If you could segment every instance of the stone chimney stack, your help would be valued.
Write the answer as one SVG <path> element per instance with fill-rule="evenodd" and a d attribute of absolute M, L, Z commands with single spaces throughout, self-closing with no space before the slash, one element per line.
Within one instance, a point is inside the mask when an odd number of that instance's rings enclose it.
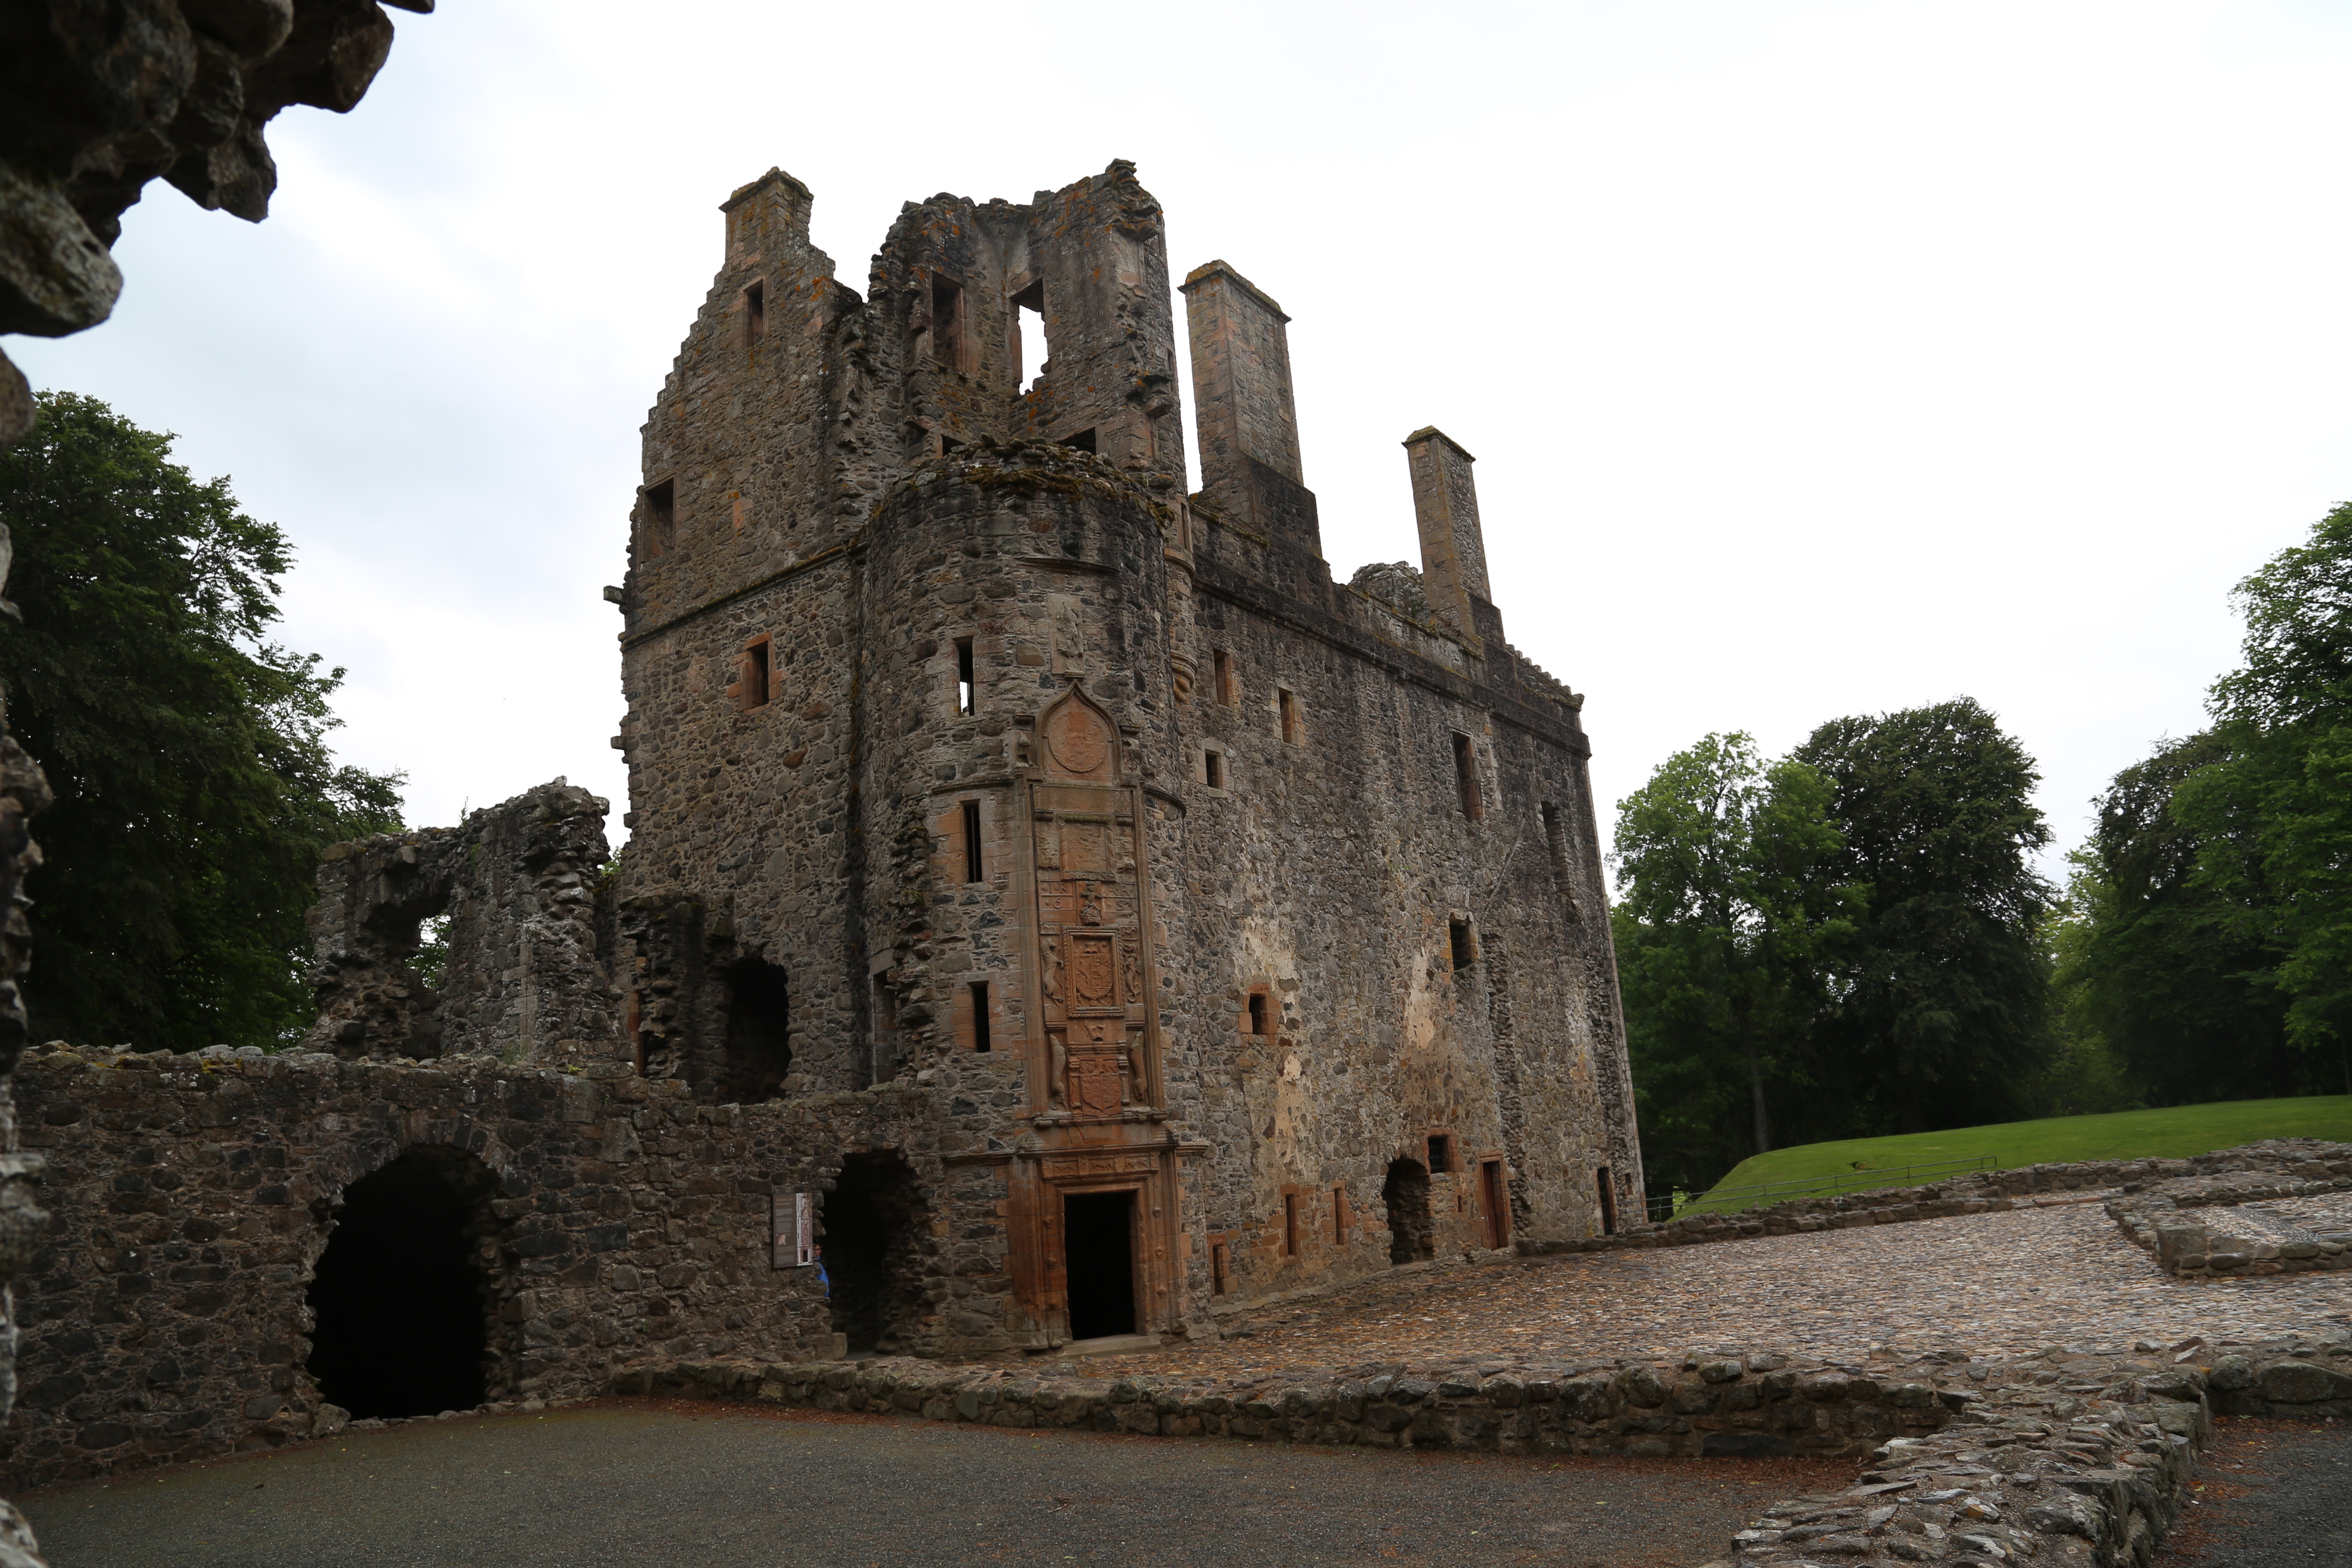
<path fill-rule="evenodd" d="M 1433 426 L 1421 429 L 1405 439 L 1421 547 L 1424 590 L 1433 608 L 1467 635 L 1483 637 L 1486 626 L 1500 626 L 1493 605 L 1472 468 L 1474 456 Z"/>
<path fill-rule="evenodd" d="M 1181 288 L 1186 297 L 1194 399 L 1205 502 L 1226 519 L 1266 536 L 1280 547 L 1320 559 L 1319 522 L 1314 494 L 1304 486 L 1286 326 L 1289 319 L 1278 304 L 1220 259 L 1193 269 Z"/>

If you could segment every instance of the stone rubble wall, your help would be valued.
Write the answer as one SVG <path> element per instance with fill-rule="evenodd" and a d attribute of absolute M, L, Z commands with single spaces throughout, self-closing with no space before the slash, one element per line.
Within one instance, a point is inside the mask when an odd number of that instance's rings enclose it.
<path fill-rule="evenodd" d="M 47 1158 L 47 1218 L 16 1288 L 23 1340 L 22 1390 L 0 1465 L 12 1488 L 284 1443 L 334 1419 L 306 1366 L 314 1319 L 304 1295 L 349 1184 L 415 1147 L 466 1150 L 496 1176 L 484 1301 L 491 1401 L 572 1398 L 599 1393 L 617 1369 L 651 1355 L 805 1358 L 840 1353 L 827 1300 L 813 1269 L 772 1268 L 771 1194 L 831 1187 L 847 1153 L 897 1147 L 928 1189 L 980 1205 L 1000 1171 L 943 1165 L 920 1096 L 889 1089 L 741 1108 L 695 1103 L 682 1085 L 649 1081 L 605 1063 L 582 1076 L 466 1058 L 425 1065 L 227 1051 L 137 1054 L 55 1047 L 26 1053 L 16 1082 L 25 1147 Z M 928 1311 L 991 1315 L 1004 1287 L 1001 1243 L 948 1236 L 942 1220 L 921 1242 Z"/>
<path fill-rule="evenodd" d="M 2109 1200 L 2105 1210 L 2127 1237 L 2150 1254 L 2160 1268 L 2179 1278 L 2248 1277 L 2352 1268 L 2352 1220 L 2309 1228 L 2286 1223 L 2252 1224 L 2211 1216 L 2189 1219 L 2182 1212 L 2352 1191 L 2352 1145 L 2298 1140 L 2247 1147 L 2278 1150 L 2279 1161 L 2271 1168 L 2237 1166 L 2221 1173 L 2173 1179 Z"/>
<path fill-rule="evenodd" d="M 2290 1196 L 2352 1187 L 2352 1145 L 2309 1139 L 2282 1139 L 2259 1142 L 2188 1158 L 2046 1163 L 1964 1175 L 1922 1185 L 1792 1199 L 1752 1210 L 1694 1214 L 1665 1223 L 1632 1226 L 1616 1235 L 1561 1242 L 1521 1245 L 1522 1256 L 1686 1246 L 2005 1211 L 2056 1202 L 2084 1201 L 2120 1187 L 2126 1197 L 2109 1202 L 2108 1212 L 2123 1224 L 2121 1208 L 2159 1209 L 2133 1196 L 2163 1183 L 2163 1192 L 2213 1193 L 2205 1202 L 2233 1205 L 2255 1197 Z"/>

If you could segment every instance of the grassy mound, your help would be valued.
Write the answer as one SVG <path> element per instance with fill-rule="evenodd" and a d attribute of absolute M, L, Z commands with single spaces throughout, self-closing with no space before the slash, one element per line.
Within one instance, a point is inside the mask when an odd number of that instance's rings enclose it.
<path fill-rule="evenodd" d="M 1932 1132 L 1816 1143 L 1779 1150 L 1746 1160 L 1717 1184 L 1714 1193 L 1759 1184 L 1818 1183 L 1817 1190 L 1857 1191 L 1873 1186 L 1924 1184 L 1967 1169 L 1965 1163 L 1905 1174 L 1900 1166 L 1969 1161 L 1985 1154 L 2000 1169 L 2045 1163 L 2188 1156 L 2267 1138 L 2308 1136 L 2352 1142 L 2352 1095 L 2223 1102 L 1996 1124 Z M 1806 1187 L 1779 1193 L 1702 1198 L 1685 1208 L 1738 1208 L 1806 1194 Z"/>

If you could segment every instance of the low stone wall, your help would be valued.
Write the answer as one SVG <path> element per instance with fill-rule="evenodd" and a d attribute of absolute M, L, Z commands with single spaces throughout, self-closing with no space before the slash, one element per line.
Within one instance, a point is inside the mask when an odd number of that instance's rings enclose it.
<path fill-rule="evenodd" d="M 2128 1238 L 2150 1253 L 2165 1271 L 2182 1278 L 2244 1277 L 2352 1268 L 2352 1205 L 2337 1222 L 2305 1224 L 2276 1215 L 2204 1215 L 2192 1219 L 2184 1213 L 2352 1191 L 2352 1159 L 2314 1159 L 2296 1165 L 2292 1174 L 2243 1172 L 2169 1181 L 2110 1200 L 2105 1209 Z M 2331 1146 L 2352 1157 L 2352 1145 Z"/>
<path fill-rule="evenodd" d="M 24 1057 L 15 1085 L 24 1146 L 46 1154 L 47 1231 L 16 1287 L 21 1330 L 20 1391 L 0 1468 L 11 1488 L 288 1441 L 332 1418 L 308 1368 L 314 1319 L 305 1293 L 350 1184 L 415 1149 L 479 1162 L 488 1397 L 498 1402 L 598 1394 L 617 1368 L 652 1354 L 805 1358 L 838 1354 L 830 1306 L 813 1269 L 771 1268 L 771 1192 L 830 1185 L 850 1151 L 898 1149 L 929 1187 L 1003 1181 L 996 1167 L 948 1167 L 919 1099 L 889 1089 L 745 1108 L 695 1104 L 684 1088 L 612 1068 L 604 1079 L 452 1058 L 426 1066 L 211 1051 L 194 1057 L 48 1048 Z M 933 1321 L 965 1308 L 986 1319 L 1004 1272 L 983 1241 L 923 1236 Z"/>
<path fill-rule="evenodd" d="M 2084 1201 L 2112 1188 L 2132 1194 L 2154 1184 L 2201 1178 L 2212 1182 L 2214 1191 L 2248 1190 L 2285 1181 L 2352 1177 L 2352 1145 L 2306 1139 L 2264 1141 L 2189 1158 L 2051 1163 L 1969 1173 L 1933 1184 L 1787 1200 L 1771 1205 L 1729 1213 L 1706 1212 L 1660 1224 L 1634 1226 L 1618 1235 L 1519 1247 L 1530 1256 L 1696 1245 L 1997 1212 L 2067 1201 Z M 2239 1202 L 2239 1197 L 2216 1197 L 2213 1202 Z"/>

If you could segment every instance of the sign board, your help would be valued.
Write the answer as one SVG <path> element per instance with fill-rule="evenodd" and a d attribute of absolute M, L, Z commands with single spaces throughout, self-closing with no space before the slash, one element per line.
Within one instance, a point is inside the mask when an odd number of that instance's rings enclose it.
<path fill-rule="evenodd" d="M 787 1194 L 771 1194 L 772 1268 L 780 1268 L 812 1267 L 817 1262 L 818 1252 L 814 1218 L 814 1194 L 804 1190 Z"/>

